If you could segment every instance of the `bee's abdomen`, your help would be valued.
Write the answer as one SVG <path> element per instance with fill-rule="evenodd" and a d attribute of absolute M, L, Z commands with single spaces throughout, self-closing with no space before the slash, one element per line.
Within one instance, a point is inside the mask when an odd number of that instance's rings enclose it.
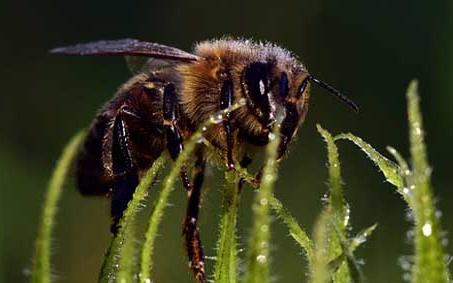
<path fill-rule="evenodd" d="M 83 195 L 100 195 L 107 194 L 109 191 L 113 180 L 106 170 L 104 165 L 103 156 L 104 149 L 103 140 L 106 133 L 109 127 L 109 118 L 103 115 L 99 115 L 97 119 L 91 127 L 85 139 L 85 141 L 81 149 L 76 163 L 75 174 L 77 187 Z"/>

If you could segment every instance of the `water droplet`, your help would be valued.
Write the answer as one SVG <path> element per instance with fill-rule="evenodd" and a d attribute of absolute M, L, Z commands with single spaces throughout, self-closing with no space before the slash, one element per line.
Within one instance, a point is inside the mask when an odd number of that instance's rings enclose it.
<path fill-rule="evenodd" d="M 264 255 L 258 255 L 256 258 L 256 259 L 258 263 L 262 263 L 263 264 L 267 262 L 267 257 Z"/>
<path fill-rule="evenodd" d="M 414 221 L 414 216 L 411 210 L 407 210 L 405 216 L 407 221 L 412 222 Z"/>
<path fill-rule="evenodd" d="M 32 273 L 32 271 L 30 267 L 26 267 L 22 269 L 22 274 L 27 277 L 30 277 Z"/>
<path fill-rule="evenodd" d="M 403 280 L 406 282 L 411 282 L 411 274 L 409 273 L 404 273 L 403 276 Z"/>
<path fill-rule="evenodd" d="M 406 234 L 407 241 L 410 243 L 412 243 L 414 239 L 415 235 L 415 233 L 413 229 L 411 229 L 407 231 Z"/>
<path fill-rule="evenodd" d="M 268 134 L 268 137 L 270 141 L 275 140 L 276 137 L 274 133 L 273 134 L 272 132 Z"/>
<path fill-rule="evenodd" d="M 430 223 L 425 223 L 422 228 L 422 232 L 424 236 L 428 237 L 431 236 L 432 232 L 432 227 Z"/>
<path fill-rule="evenodd" d="M 419 124 L 420 123 L 414 123 L 414 128 L 416 135 L 420 135 L 418 136 L 422 135 L 422 130 Z"/>
<path fill-rule="evenodd" d="M 204 132 L 207 131 L 207 127 L 205 126 L 203 127 L 202 128 L 203 133 Z"/>
<path fill-rule="evenodd" d="M 453 256 L 449 255 L 445 255 L 445 262 L 448 264 L 446 265 L 450 265 L 453 261 Z"/>
<path fill-rule="evenodd" d="M 412 265 L 407 256 L 401 256 L 399 259 L 399 263 L 403 271 L 410 271 Z"/>
<path fill-rule="evenodd" d="M 348 205 L 345 212 L 344 221 L 344 226 L 348 226 L 348 225 L 350 218 L 350 209 Z"/>
<path fill-rule="evenodd" d="M 265 179 L 262 179 L 266 182 L 272 182 L 274 179 L 272 175 L 273 174 L 265 174 L 263 178 Z"/>
<path fill-rule="evenodd" d="M 439 210 L 438 209 L 435 213 L 435 217 L 438 219 L 442 217 L 442 212 Z"/>
<path fill-rule="evenodd" d="M 223 121 L 223 117 L 220 113 L 219 115 L 213 116 L 210 118 L 210 123 L 213 124 L 217 124 L 222 122 Z"/>
<path fill-rule="evenodd" d="M 260 203 L 262 206 L 266 206 L 268 204 L 268 200 L 266 198 L 262 198 L 260 201 Z"/>
<path fill-rule="evenodd" d="M 261 229 L 262 232 L 267 232 L 269 229 L 268 225 L 262 225 L 260 229 Z"/>

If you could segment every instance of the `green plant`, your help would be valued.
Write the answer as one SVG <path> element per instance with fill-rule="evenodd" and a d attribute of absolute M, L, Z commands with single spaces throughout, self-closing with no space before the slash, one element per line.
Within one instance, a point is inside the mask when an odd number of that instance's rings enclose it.
<path fill-rule="evenodd" d="M 43 206 L 41 221 L 35 245 L 35 251 L 33 260 L 32 277 L 32 282 L 37 283 L 51 283 L 51 262 L 50 257 L 51 243 L 51 234 L 54 227 L 55 217 L 57 210 L 57 205 L 61 195 L 66 176 L 73 160 L 76 155 L 78 147 L 83 138 L 83 133 L 77 133 L 70 141 L 66 147 L 65 147 L 61 156 L 57 163 L 49 183 Z"/>
<path fill-rule="evenodd" d="M 402 196 L 414 216 L 414 260 L 411 283 L 445 283 L 450 281 L 441 240 L 441 230 L 439 220 L 436 215 L 430 178 L 430 169 L 427 160 L 416 82 L 412 82 L 407 91 L 410 140 L 411 163 L 406 162 L 396 150 L 389 147 L 389 151 L 396 161 L 394 162 L 382 155 L 366 142 L 351 134 L 341 134 L 333 136 L 319 125 L 318 130 L 327 145 L 329 178 L 328 183 L 328 195 L 314 227 L 313 236 L 306 232 L 286 208 L 272 193 L 278 173 L 278 165 L 276 160 L 279 138 L 277 134 L 278 128 L 271 134 L 267 148 L 260 188 L 256 190 L 253 205 L 253 224 L 248 241 L 245 270 L 241 277 L 238 273 L 238 264 L 239 260 L 236 230 L 240 183 L 253 181 L 244 168 L 238 168 L 238 174 L 229 171 L 225 173 L 226 186 L 224 190 L 223 209 L 220 221 L 216 261 L 213 276 L 214 282 L 224 283 L 247 282 L 270 282 L 269 264 L 271 255 L 269 249 L 272 212 L 286 225 L 288 232 L 300 247 L 306 259 L 310 283 L 336 282 L 363 282 L 364 278 L 354 254 L 357 248 L 366 241 L 376 227 L 375 224 L 351 236 L 350 209 L 345 197 L 338 151 L 336 143 L 342 140 L 351 141 L 370 158 L 383 174 Z M 214 123 L 218 123 L 218 119 L 212 118 L 204 124 L 186 144 L 184 150 L 165 179 L 158 197 L 154 202 L 140 256 L 135 256 L 137 249 L 135 238 L 135 215 L 139 204 L 143 202 L 155 176 L 164 163 L 164 158 L 158 159 L 140 183 L 121 221 L 121 228 L 117 236 L 113 239 L 106 256 L 99 282 L 152 282 L 152 274 L 154 242 L 168 199 L 180 168 L 189 158 L 196 145 L 202 138 L 204 129 Z M 57 205 L 64 179 L 82 136 L 80 133 L 67 146 L 56 168 L 50 183 L 43 212 L 42 221 L 37 237 L 32 282 L 51 282 L 50 269 L 50 239 Z M 231 111 L 240 106 L 242 102 L 225 111 Z"/>
<path fill-rule="evenodd" d="M 419 283 L 430 282 L 434 283 L 449 282 L 448 271 L 445 259 L 446 257 L 441 242 L 441 230 L 439 220 L 435 215 L 437 211 L 433 201 L 433 194 L 430 179 L 431 169 L 428 165 L 421 111 L 420 111 L 418 91 L 416 81 L 412 81 L 409 86 L 407 93 L 408 107 L 409 133 L 411 160 L 411 167 L 394 148 L 388 147 L 388 151 L 394 156 L 398 163 L 397 165 L 380 154 L 369 145 L 359 138 L 351 134 L 346 134 L 338 135 L 335 139 L 346 139 L 351 141 L 367 154 L 370 159 L 376 164 L 383 173 L 389 182 L 395 186 L 398 192 L 402 195 L 414 217 L 414 229 L 415 233 L 414 244 L 415 249 L 414 258 L 414 264 L 412 270 L 412 282 Z"/>
<path fill-rule="evenodd" d="M 112 240 L 107 252 L 101 271 L 99 281 L 102 282 L 112 282 L 116 280 L 120 282 L 131 282 L 134 275 L 134 266 L 136 265 L 135 252 L 135 236 L 134 229 L 136 214 L 138 212 L 140 205 L 145 199 L 149 188 L 152 184 L 158 171 L 164 164 L 165 159 L 161 157 L 155 161 L 153 165 L 145 175 L 134 193 L 133 199 L 129 203 L 120 222 L 120 227 L 116 236 Z M 158 199 L 163 199 L 162 197 Z"/>
<path fill-rule="evenodd" d="M 231 172 L 226 172 L 225 175 L 226 185 L 223 196 L 223 210 L 220 222 L 219 235 L 217 243 L 217 258 L 214 270 L 214 282 L 230 283 L 237 282 L 237 256 L 238 258 L 236 229 L 237 219 L 237 214 L 240 196 L 239 191 L 239 183 L 242 181 L 236 175 Z"/>

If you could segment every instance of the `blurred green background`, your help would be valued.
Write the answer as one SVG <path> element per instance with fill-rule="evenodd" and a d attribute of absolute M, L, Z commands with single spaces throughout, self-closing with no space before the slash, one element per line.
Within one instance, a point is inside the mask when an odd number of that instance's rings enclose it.
<path fill-rule="evenodd" d="M 46 50 L 57 46 L 93 40 L 131 37 L 170 45 L 189 50 L 196 41 L 228 35 L 267 40 L 281 44 L 299 55 L 312 73 L 342 90 L 361 105 L 361 113 L 356 115 L 318 88 L 313 88 L 313 96 L 308 118 L 281 171 L 275 192 L 308 231 L 321 207 L 321 198 L 326 189 L 326 151 L 314 124 L 319 123 L 334 133 L 351 130 L 384 152 L 386 145 L 393 145 L 407 157 L 407 131 L 404 89 L 413 77 L 419 78 L 430 161 L 434 168 L 433 179 L 439 207 L 443 212 L 442 222 L 444 230 L 453 231 L 453 196 L 451 174 L 453 123 L 453 1 L 364 1 L 268 0 L 238 1 L 55 1 L 4 1 L 0 3 L 0 52 L 2 58 L 0 67 L 1 89 L 0 100 L 0 282 L 28 282 L 32 251 L 44 191 L 54 163 L 66 141 L 78 130 L 88 125 L 98 109 L 130 75 L 121 58 L 67 58 L 48 55 Z M 365 261 L 364 270 L 369 282 L 403 282 L 403 271 L 398 262 L 402 255 L 411 255 L 411 247 L 408 242 L 410 225 L 403 202 L 368 160 L 350 144 L 340 143 L 340 150 L 347 197 L 351 204 L 353 225 L 357 230 L 378 222 L 379 227 L 370 240 L 358 253 Z M 57 229 L 53 244 L 54 274 L 58 282 L 95 282 L 109 237 L 108 200 L 101 198 L 82 198 L 68 181 L 60 207 Z M 171 205 L 164 219 L 156 253 L 156 282 L 190 282 L 181 237 L 181 225 L 185 207 L 185 197 L 182 189 L 174 192 Z M 302 282 L 305 271 L 304 262 L 299 250 L 280 223 L 274 223 L 272 273 L 277 282 Z M 217 225 L 220 212 L 222 183 L 214 176 L 219 173 L 212 169 L 204 197 L 201 225 L 206 254 L 213 257 Z M 250 210 L 251 190 L 245 190 L 243 196 L 239 224 L 240 242 L 245 242 L 250 225 Z M 451 245 L 446 248 L 449 254 L 453 253 Z M 446 234 L 445 239 L 452 239 L 451 234 Z"/>

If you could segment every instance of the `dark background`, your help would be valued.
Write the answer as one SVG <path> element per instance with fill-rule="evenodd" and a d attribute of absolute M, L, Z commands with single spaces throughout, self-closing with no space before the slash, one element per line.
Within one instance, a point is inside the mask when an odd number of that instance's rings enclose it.
<path fill-rule="evenodd" d="M 445 230 L 453 231 L 451 177 L 453 105 L 453 33 L 453 1 L 437 1 L 326 1 L 307 0 L 299 1 L 107 1 L 0 1 L 0 78 L 2 87 L 0 97 L 0 282 L 26 282 L 30 270 L 32 250 L 44 192 L 55 161 L 62 147 L 75 132 L 89 124 L 96 111 L 130 75 L 121 58 L 68 58 L 47 55 L 47 50 L 57 46 L 93 40 L 132 37 L 170 45 L 189 50 L 196 41 L 228 35 L 272 41 L 282 45 L 298 54 L 312 73 L 342 90 L 361 105 L 361 113 L 356 115 L 318 88 L 312 88 L 313 97 L 307 120 L 281 171 L 275 192 L 309 232 L 320 209 L 327 176 L 325 147 L 314 126 L 319 123 L 334 133 L 352 131 L 384 153 L 386 145 L 392 145 L 408 156 L 405 93 L 408 82 L 413 78 L 419 78 L 430 162 L 434 170 L 432 178 L 439 207 L 443 212 L 442 223 Z M 363 154 L 345 142 L 339 144 L 347 197 L 351 204 L 353 225 L 356 231 L 377 222 L 379 227 L 370 240 L 358 253 L 365 261 L 364 271 L 370 283 L 403 281 L 403 272 L 398 262 L 402 255 L 412 254 L 406 233 L 411 226 L 407 219 L 404 203 Z M 109 236 L 108 200 L 100 198 L 82 198 L 68 181 L 61 203 L 53 248 L 54 274 L 59 282 L 95 282 Z M 180 231 L 185 205 L 185 194 L 178 188 L 171 197 L 172 206 L 167 210 L 157 245 L 155 275 L 156 282 L 189 282 Z M 301 282 L 306 270 L 299 250 L 280 223 L 276 222 L 273 231 L 273 258 L 272 273 L 278 282 Z M 221 200 L 222 180 L 211 175 L 208 181 L 201 221 L 201 229 L 207 255 L 213 256 Z M 250 203 L 252 192 L 247 190 L 241 203 L 239 224 L 240 242 L 245 243 L 250 225 Z M 446 250 L 452 254 L 451 245 Z"/>

